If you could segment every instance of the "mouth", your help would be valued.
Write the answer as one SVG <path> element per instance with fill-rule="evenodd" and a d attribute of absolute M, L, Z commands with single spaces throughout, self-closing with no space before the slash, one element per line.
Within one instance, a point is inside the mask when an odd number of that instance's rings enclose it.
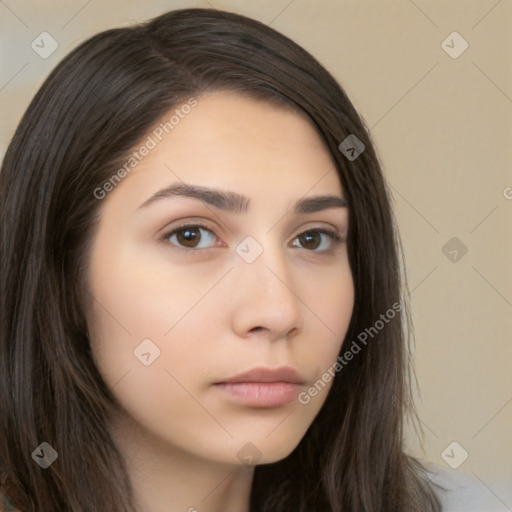
<path fill-rule="evenodd" d="M 297 396 L 305 383 L 305 379 L 293 367 L 281 367 L 273 369 L 269 368 L 258 367 L 215 383 L 214 386 L 231 400 L 252 407 L 267 408 L 280 407 L 294 400 Z"/>

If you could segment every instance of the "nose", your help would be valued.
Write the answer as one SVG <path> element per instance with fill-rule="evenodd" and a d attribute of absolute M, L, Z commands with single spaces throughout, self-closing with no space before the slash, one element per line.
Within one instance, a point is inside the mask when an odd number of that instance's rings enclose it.
<path fill-rule="evenodd" d="M 302 301 L 297 292 L 290 266 L 282 249 L 270 250 L 267 246 L 261 255 L 252 263 L 247 263 L 240 258 L 233 272 L 233 278 L 237 284 L 232 303 L 234 306 L 233 329 L 241 338 L 254 337 L 264 338 L 272 341 L 279 339 L 290 339 L 303 330 L 303 317 L 300 308 Z"/>

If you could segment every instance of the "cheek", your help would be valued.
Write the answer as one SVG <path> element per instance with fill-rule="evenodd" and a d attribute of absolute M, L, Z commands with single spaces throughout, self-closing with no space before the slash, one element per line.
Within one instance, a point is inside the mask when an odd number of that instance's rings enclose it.
<path fill-rule="evenodd" d="M 96 266 L 91 285 L 91 292 L 94 298 L 89 320 L 94 355 L 101 371 L 110 383 L 114 383 L 130 370 L 139 370 L 148 366 L 174 369 L 183 367 L 192 369 L 197 362 L 200 345 L 204 343 L 209 327 L 217 322 L 212 315 L 220 309 L 198 307 L 212 283 L 212 277 L 197 276 L 192 277 L 185 272 L 173 272 L 147 264 L 142 259 L 118 257 L 115 267 L 110 264 Z M 149 385 L 151 378 L 144 381 Z M 189 328 L 183 331 L 181 326 Z"/>
<path fill-rule="evenodd" d="M 354 288 L 352 275 L 347 261 L 337 268 L 332 268 L 330 272 L 326 272 L 314 280 L 314 285 L 310 280 L 305 285 L 304 297 L 308 297 L 306 307 L 311 311 L 306 313 L 310 322 L 305 322 L 306 329 L 312 329 L 317 333 L 309 332 L 305 338 L 309 340 L 309 352 L 312 359 L 317 361 L 319 368 L 323 371 L 335 361 L 340 349 L 351 319 L 354 303 Z"/>
<path fill-rule="evenodd" d="M 220 326 L 219 312 L 223 310 L 218 295 L 204 296 L 218 278 L 213 275 L 192 277 L 185 272 L 174 272 L 170 275 L 169 270 L 144 263 L 139 259 L 119 258 L 115 267 L 96 268 L 91 288 L 95 299 L 90 318 L 92 349 L 101 374 L 124 411 L 147 431 L 176 445 L 185 445 L 192 451 L 197 440 L 214 434 L 221 437 L 225 433 L 194 398 L 202 389 L 208 378 L 208 365 L 219 357 L 211 340 L 216 337 L 211 326 Z M 202 446 L 204 452 L 209 446 Z"/>
<path fill-rule="evenodd" d="M 305 327 L 303 350 L 301 350 L 301 362 L 314 368 L 311 380 L 308 385 L 299 396 L 297 409 L 306 421 L 312 422 L 321 409 L 340 369 L 336 362 L 352 316 L 355 294 L 352 275 L 347 262 L 318 277 L 313 282 L 303 283 L 304 297 L 308 297 Z"/>
<path fill-rule="evenodd" d="M 93 255 L 91 266 L 91 292 L 96 300 L 94 306 L 94 323 L 102 332 L 107 334 L 107 339 L 128 338 L 132 344 L 147 338 L 162 338 L 190 312 L 201 299 L 213 282 L 212 276 L 203 270 L 191 269 L 183 269 L 171 264 L 164 251 L 159 248 L 150 250 L 143 244 L 130 243 L 122 240 L 106 240 L 108 233 L 97 240 L 97 249 Z"/>
<path fill-rule="evenodd" d="M 97 253 L 92 266 L 91 292 L 94 297 L 91 318 L 93 349 L 100 371 L 114 384 L 131 369 L 139 369 L 147 362 L 180 374 L 187 368 L 189 372 L 201 366 L 201 361 L 218 360 L 219 356 L 215 346 L 215 340 L 233 336 L 224 331 L 229 328 L 229 318 L 236 314 L 236 307 L 230 299 L 228 278 L 221 286 L 214 287 L 223 271 L 205 271 L 206 265 L 200 265 L 187 271 L 177 271 L 175 267 L 163 264 L 161 259 L 148 261 L 142 252 L 124 250 L 114 254 L 114 246 L 106 258 Z M 298 302 L 303 304 L 304 331 L 297 339 L 295 350 L 296 362 L 300 365 L 314 365 L 316 377 L 320 377 L 336 359 L 352 313 L 354 294 L 352 276 L 347 262 L 326 269 L 306 267 L 297 268 L 294 282 L 297 289 Z"/>
<path fill-rule="evenodd" d="M 280 411 L 275 417 L 257 412 L 240 412 L 210 397 L 205 390 L 212 373 L 225 367 L 227 359 L 239 357 L 246 344 L 236 338 L 231 330 L 231 321 L 240 311 L 232 299 L 231 276 L 220 282 L 225 270 L 217 268 L 214 272 L 206 265 L 191 266 L 186 269 L 177 268 L 160 257 L 156 258 L 113 244 L 103 253 L 96 253 L 91 266 L 91 292 L 94 297 L 90 320 L 92 347 L 100 372 L 125 411 L 149 432 L 166 441 L 218 459 L 236 460 L 236 453 L 245 442 L 251 441 L 268 454 L 268 462 L 286 456 L 298 443 L 324 403 L 332 382 L 326 382 L 322 390 L 311 396 L 309 403 L 295 402 L 289 407 L 294 412 Z M 298 300 L 304 321 L 304 329 L 290 345 L 294 362 L 306 370 L 314 385 L 335 362 L 352 313 L 354 290 L 348 262 L 327 268 L 308 266 L 296 267 L 294 277 Z M 274 431 L 286 416 L 287 421 Z"/>

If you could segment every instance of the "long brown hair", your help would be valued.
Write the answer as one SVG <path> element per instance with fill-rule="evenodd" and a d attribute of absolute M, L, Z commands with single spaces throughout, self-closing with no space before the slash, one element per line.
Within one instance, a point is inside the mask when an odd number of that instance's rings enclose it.
<path fill-rule="evenodd" d="M 321 135 L 335 163 L 349 208 L 348 252 L 355 288 L 355 302 L 350 325 L 340 355 L 347 351 L 352 342 L 396 304 L 405 305 L 397 235 L 390 205 L 389 194 L 368 130 L 340 85 L 312 56 L 294 42 L 260 22 L 228 12 L 203 9 L 186 9 L 167 13 L 144 24 L 102 32 L 77 47 L 51 73 L 30 104 L 5 155 L 0 176 L 1 225 L 0 364 L 0 469 L 27 499 L 27 507 L 39 511 L 134 511 L 133 495 L 124 462 L 108 432 L 106 417 L 116 403 L 93 362 L 84 314 L 87 296 L 84 278 L 88 262 L 88 249 L 98 218 L 99 200 L 94 195 L 162 115 L 188 98 L 217 90 L 233 91 L 305 113 Z M 257 466 L 251 496 L 251 512 L 361 511 L 372 512 L 435 512 L 440 508 L 420 462 L 404 453 L 402 438 L 404 417 L 414 414 L 410 385 L 408 315 L 401 314 L 374 333 L 362 351 L 336 375 L 325 404 L 294 452 L 277 463 Z M 43 471 L 32 459 L 31 453 L 44 440 L 60 454 L 56 462 Z M 357 159 L 349 159 L 337 148 L 348 135 L 355 135 L 366 147 Z"/>

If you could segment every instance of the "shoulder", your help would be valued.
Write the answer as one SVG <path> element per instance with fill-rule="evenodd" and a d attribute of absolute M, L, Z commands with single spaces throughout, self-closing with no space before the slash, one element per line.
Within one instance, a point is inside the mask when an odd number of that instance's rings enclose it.
<path fill-rule="evenodd" d="M 15 508 L 12 502 L 8 497 L 1 486 L 0 487 L 0 512 L 23 512 L 19 509 Z"/>
<path fill-rule="evenodd" d="M 461 472 L 460 470 L 446 469 L 440 466 L 433 464 L 427 464 L 428 477 L 433 484 L 434 491 L 440 500 L 442 508 L 442 512 L 510 512 L 511 509 L 487 486 L 474 476 L 468 473 Z"/>
<path fill-rule="evenodd" d="M 18 508 L 15 506 L 13 497 L 9 495 L 5 486 L 5 485 L 0 484 L 0 512 L 23 512 L 22 509 Z"/>

